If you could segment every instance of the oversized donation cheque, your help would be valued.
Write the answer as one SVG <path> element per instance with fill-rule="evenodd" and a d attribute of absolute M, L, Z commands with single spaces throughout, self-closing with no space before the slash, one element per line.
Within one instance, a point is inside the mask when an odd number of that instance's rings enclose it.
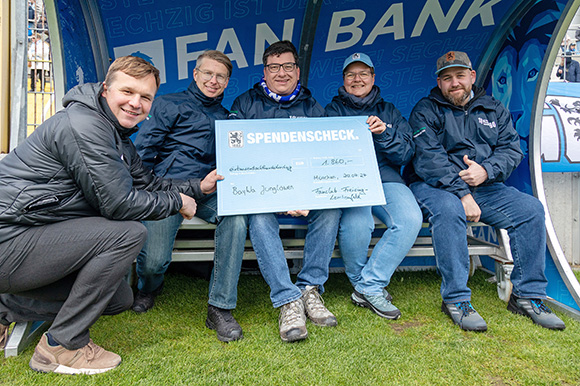
<path fill-rule="evenodd" d="M 216 137 L 217 171 L 226 178 L 218 183 L 218 216 L 226 215 L 283 212 L 290 210 L 307 210 L 379 205 L 386 204 L 377 165 L 372 136 L 365 117 L 334 117 L 329 118 L 261 119 L 216 121 Z"/>

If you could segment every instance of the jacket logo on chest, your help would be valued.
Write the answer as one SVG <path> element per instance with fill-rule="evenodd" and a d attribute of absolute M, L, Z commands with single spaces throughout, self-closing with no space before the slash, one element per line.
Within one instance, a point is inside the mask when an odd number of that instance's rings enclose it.
<path fill-rule="evenodd" d="M 478 118 L 479 123 L 490 128 L 496 128 L 497 126 L 496 122 L 491 122 L 486 119 L 480 118 Z"/>

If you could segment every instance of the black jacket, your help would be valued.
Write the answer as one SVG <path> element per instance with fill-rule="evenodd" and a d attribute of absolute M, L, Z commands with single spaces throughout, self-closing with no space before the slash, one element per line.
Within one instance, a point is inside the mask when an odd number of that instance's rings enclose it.
<path fill-rule="evenodd" d="M 129 137 L 136 130 L 123 128 L 117 121 L 101 94 L 102 84 L 86 84 L 73 88 L 63 99 L 64 108 L 37 128 L 30 137 L 0 161 L 0 243 L 16 236 L 30 227 L 81 217 L 100 216 L 115 220 L 157 220 L 178 213 L 182 203 L 179 192 L 198 198 L 202 196 L 198 180 L 174 181 L 154 177 L 151 171 L 143 165 Z"/>
<path fill-rule="evenodd" d="M 489 179 L 482 184 L 489 184 L 497 182 L 504 182 L 523 159 L 519 144 L 519 137 L 513 126 L 510 113 L 498 100 L 485 94 L 485 89 L 473 86 L 474 97 L 463 107 L 455 106 L 446 100 L 438 87 L 433 88 L 429 96 L 421 99 L 414 108 L 408 121 L 414 131 L 415 153 L 412 164 L 414 168 L 405 168 L 405 174 L 409 183 L 421 180 L 434 187 L 447 190 L 460 198 L 471 193 L 472 188 L 459 177 L 458 173 L 468 167 L 463 160 L 464 154 L 485 168 Z"/>
<path fill-rule="evenodd" d="M 382 134 L 372 134 L 379 169 L 382 182 L 398 182 L 403 183 L 400 173 L 401 166 L 405 165 L 411 160 L 414 153 L 414 144 L 412 138 L 412 130 L 407 122 L 393 104 L 387 102 L 381 97 L 379 88 L 375 85 L 368 98 L 361 99 L 348 94 L 342 85 L 339 92 L 325 108 L 327 116 L 355 116 L 360 115 L 367 116 L 374 115 L 378 117 L 386 124 L 387 128 Z"/>
<path fill-rule="evenodd" d="M 143 123 L 140 128 L 135 141 L 135 145 L 144 164 L 152 169 L 156 176 L 181 179 L 194 178 L 203 178 L 216 167 L 215 132 L 215 120 L 226 120 L 229 112 L 221 104 L 223 94 L 216 98 L 211 98 L 204 95 L 193 80 L 188 89 L 182 92 L 163 95 L 155 99 L 149 116 Z"/>

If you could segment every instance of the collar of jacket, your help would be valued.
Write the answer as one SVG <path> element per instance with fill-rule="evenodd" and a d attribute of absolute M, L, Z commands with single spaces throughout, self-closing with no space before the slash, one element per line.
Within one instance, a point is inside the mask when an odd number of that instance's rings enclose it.
<path fill-rule="evenodd" d="M 305 100 L 311 97 L 311 93 L 306 87 L 302 86 L 301 87 L 297 97 L 290 101 L 286 102 L 278 102 L 267 95 L 263 88 L 258 81 L 253 87 L 254 90 L 258 95 L 269 103 L 277 105 L 281 108 L 288 108 L 300 103 Z"/>
<path fill-rule="evenodd" d="M 105 98 L 100 95 L 98 97 L 99 105 L 103 113 L 106 117 L 114 126 L 118 132 L 120 136 L 124 139 L 130 137 L 133 133 L 137 132 L 138 128 L 137 126 L 130 128 L 126 128 L 121 125 L 120 124 L 112 111 L 109 106 Z"/>
<path fill-rule="evenodd" d="M 219 105 L 223 102 L 224 95 L 223 91 L 217 98 L 212 98 L 207 96 L 201 91 L 197 85 L 195 80 L 193 80 L 188 87 L 187 92 L 191 93 L 191 98 L 198 103 L 205 107 L 209 107 Z"/>
<path fill-rule="evenodd" d="M 474 95 L 468 103 L 464 106 L 457 106 L 448 101 L 443 95 L 439 87 L 437 86 L 432 89 L 430 93 L 429 98 L 433 100 L 440 105 L 464 111 L 468 110 L 472 106 L 479 103 L 481 97 L 486 95 L 485 89 L 475 85 L 473 85 L 473 91 Z"/>
<path fill-rule="evenodd" d="M 380 88 L 374 84 L 370 92 L 366 97 L 362 98 L 349 94 L 343 86 L 339 87 L 338 93 L 340 100 L 346 105 L 352 108 L 357 109 L 362 109 L 373 106 L 381 100 Z"/>

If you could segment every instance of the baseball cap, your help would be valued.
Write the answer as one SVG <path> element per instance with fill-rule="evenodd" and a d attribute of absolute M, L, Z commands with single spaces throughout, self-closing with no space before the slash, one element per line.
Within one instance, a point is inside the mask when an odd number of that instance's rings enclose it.
<path fill-rule="evenodd" d="M 471 62 L 468 56 L 465 52 L 457 51 L 449 51 L 437 60 L 437 70 L 435 74 L 438 75 L 442 70 L 453 67 L 461 67 L 466 68 L 471 70 L 472 66 Z"/>
<path fill-rule="evenodd" d="M 355 62 L 361 62 L 370 67 L 374 69 L 374 66 L 372 61 L 369 56 L 363 53 L 353 53 L 353 54 L 347 57 L 344 62 L 343 67 L 343 71 L 351 64 Z"/>

